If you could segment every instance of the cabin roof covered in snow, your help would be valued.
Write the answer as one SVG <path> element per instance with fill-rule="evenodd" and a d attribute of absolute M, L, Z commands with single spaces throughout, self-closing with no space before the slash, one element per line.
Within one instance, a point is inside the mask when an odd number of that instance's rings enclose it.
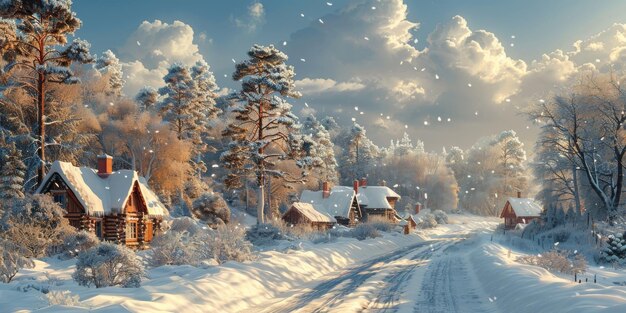
<path fill-rule="evenodd" d="M 301 195 L 300 202 L 310 203 L 316 211 L 329 216 L 334 216 L 349 217 L 351 207 L 355 194 L 354 190 L 350 187 L 340 186 L 331 187 L 328 198 L 323 198 L 323 191 L 319 190 L 319 191 L 304 190 Z"/>
<path fill-rule="evenodd" d="M 361 186 L 358 190 L 359 192 L 357 196 L 360 205 L 364 205 L 368 208 L 383 209 L 391 209 L 393 208 L 389 202 L 388 202 L 387 198 L 395 198 L 400 199 L 400 195 L 387 186 Z"/>
<path fill-rule="evenodd" d="M 285 214 L 294 209 L 298 210 L 298 211 L 312 222 L 318 222 L 335 223 L 336 219 L 332 216 L 327 213 L 323 213 L 316 210 L 310 203 L 302 202 L 294 202 L 289 210 Z"/>
<path fill-rule="evenodd" d="M 129 170 L 121 170 L 112 172 L 108 177 L 104 178 L 99 176 L 96 170 L 85 167 L 77 167 L 67 162 L 55 161 L 44 179 L 44 183 L 37 189 L 36 193 L 41 193 L 46 183 L 51 179 L 53 175 L 58 174 L 72 191 L 86 211 L 91 215 L 104 215 L 121 212 L 136 183 L 138 184 L 141 195 L 146 204 L 149 216 L 162 216 L 168 213 L 165 207 L 147 185 L 147 181 L 142 177 L 138 176 L 137 172 Z"/>
<path fill-rule="evenodd" d="M 538 217 L 543 210 L 540 204 L 533 199 L 529 198 L 519 198 L 509 197 L 508 201 L 517 217 Z"/>

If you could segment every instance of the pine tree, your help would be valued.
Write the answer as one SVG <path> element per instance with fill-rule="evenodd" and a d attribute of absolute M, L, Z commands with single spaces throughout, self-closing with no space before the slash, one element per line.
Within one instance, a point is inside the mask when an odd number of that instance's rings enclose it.
<path fill-rule="evenodd" d="M 607 245 L 601 253 L 601 259 L 607 262 L 612 263 L 619 263 L 623 262 L 626 257 L 626 241 L 623 237 L 623 234 L 617 234 L 613 235 L 609 235 L 607 241 Z"/>
<path fill-rule="evenodd" d="M 321 166 L 316 170 L 319 174 L 321 180 L 330 182 L 337 183 L 339 179 L 337 169 L 338 166 L 334 150 L 334 143 L 332 142 L 330 134 L 314 116 L 310 115 L 304 119 L 302 130 L 304 134 L 310 136 L 316 144 L 314 150 L 311 154 L 319 157 L 322 161 Z"/>
<path fill-rule="evenodd" d="M 231 138 L 227 150 L 221 154 L 221 160 L 229 171 L 224 183 L 229 189 L 240 188 L 248 177 L 255 177 L 257 186 L 257 221 L 260 225 L 265 222 L 264 213 L 266 179 L 268 175 L 289 182 L 303 182 L 304 172 L 299 176 L 276 169 L 276 162 L 292 160 L 303 170 L 312 164 L 312 158 L 305 153 L 311 142 L 300 136 L 298 119 L 291 111 L 292 107 L 284 98 L 300 98 L 300 93 L 295 91 L 294 78 L 294 68 L 285 64 L 289 57 L 272 45 L 268 46 L 254 45 L 248 53 L 249 59 L 237 64 L 232 79 L 242 82 L 241 90 L 231 95 L 233 102 L 230 111 L 234 116 L 223 133 L 224 137 Z"/>
<path fill-rule="evenodd" d="M 343 137 L 339 140 L 341 145 L 347 147 L 341 159 L 341 175 L 344 181 L 348 182 L 354 179 L 365 177 L 371 172 L 377 161 L 380 151 L 380 149 L 367 138 L 365 129 L 360 125 L 355 123 Z"/>
<path fill-rule="evenodd" d="M 9 145 L 7 154 L 3 160 L 0 170 L 0 199 L 5 200 L 24 198 L 24 180 L 26 172 L 26 167 L 22 160 L 21 152 L 16 147 L 14 143 Z"/>
<path fill-rule="evenodd" d="M 122 67 L 119 60 L 111 50 L 106 50 L 101 57 L 97 59 L 94 67 L 102 74 L 108 76 L 108 88 L 106 94 L 110 96 L 120 97 L 121 95 L 122 89 L 125 83 L 123 79 Z"/>
<path fill-rule="evenodd" d="M 29 1 L 9 0 L 0 3 L 0 27 L 3 31 L 0 35 L 0 52 L 8 65 L 3 69 L 11 75 L 11 84 L 16 87 L 23 88 L 33 99 L 36 104 L 37 121 L 36 126 L 32 130 L 34 141 L 38 146 L 37 152 L 38 162 L 38 185 L 43 179 L 45 174 L 46 158 L 46 147 L 49 142 L 45 127 L 50 122 L 47 118 L 47 105 L 50 100 L 49 84 L 74 84 L 80 82 L 69 67 L 73 63 L 92 63 L 93 59 L 89 52 L 90 43 L 76 38 L 72 43 L 67 44 L 67 35 L 72 34 L 81 27 L 81 22 L 71 10 L 71 0 L 59 0 L 53 1 L 35 0 Z"/>
<path fill-rule="evenodd" d="M 139 105 L 141 109 L 145 111 L 153 109 L 158 102 L 159 95 L 157 90 L 149 86 L 144 86 L 138 93 L 135 98 L 135 100 Z"/>

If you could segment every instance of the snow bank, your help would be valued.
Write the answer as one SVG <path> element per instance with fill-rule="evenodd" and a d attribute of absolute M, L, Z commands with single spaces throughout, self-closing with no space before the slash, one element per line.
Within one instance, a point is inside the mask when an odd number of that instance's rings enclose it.
<path fill-rule="evenodd" d="M 485 242 L 481 247 L 470 254 L 470 259 L 473 264 L 477 275 L 490 299 L 494 301 L 502 312 L 506 312 L 514 308 L 516 312 L 626 312 L 626 287 L 615 286 L 612 279 L 602 279 L 596 283 L 583 283 L 579 284 L 573 282 L 573 278 L 559 277 L 540 267 L 522 264 L 515 262 L 518 253 L 512 252 L 509 258 L 509 250 L 501 245 Z M 593 274 L 589 280 L 593 282 Z"/>
<path fill-rule="evenodd" d="M 70 276 L 75 266 L 73 261 L 61 261 L 53 259 L 38 261 L 35 269 L 25 271 L 16 278 L 16 282 L 9 284 L 0 284 L 0 307 L 9 311 L 23 310 L 27 312 L 48 306 L 47 302 L 39 291 L 35 290 L 24 292 L 17 290 L 18 285 L 30 284 L 41 285 L 49 284 L 44 274 L 47 270 L 58 281 L 58 285 L 52 284 L 49 290 L 70 290 L 72 294 L 80 296 L 80 305 L 86 311 L 90 309 L 95 312 L 124 311 L 137 312 L 141 311 L 160 312 L 180 311 L 182 307 L 187 312 L 235 312 L 253 306 L 261 305 L 279 294 L 321 278 L 325 275 L 360 261 L 380 255 L 422 241 L 417 235 L 386 234 L 385 237 L 362 241 L 348 238 L 341 238 L 335 243 L 314 245 L 304 241 L 300 246 L 304 249 L 287 253 L 271 251 L 261 253 L 259 260 L 251 263 L 226 262 L 223 266 L 201 269 L 189 266 L 165 266 L 153 269 L 148 272 L 149 278 L 144 280 L 140 288 L 124 288 L 110 287 L 98 289 L 81 287 L 72 281 Z M 45 312 L 66 312 L 68 307 L 55 306 L 46 308 Z"/>

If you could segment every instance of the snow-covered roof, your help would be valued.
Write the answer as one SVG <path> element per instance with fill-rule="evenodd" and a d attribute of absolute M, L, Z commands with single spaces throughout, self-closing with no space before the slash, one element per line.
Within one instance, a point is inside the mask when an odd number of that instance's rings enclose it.
<path fill-rule="evenodd" d="M 387 199 L 388 197 L 400 199 L 400 195 L 387 186 L 362 186 L 358 188 L 358 193 L 357 197 L 360 205 L 367 206 L 367 208 L 384 209 L 393 209 Z"/>
<path fill-rule="evenodd" d="M 517 217 L 538 217 L 543 210 L 540 204 L 533 199 L 529 198 L 517 198 L 511 197 L 507 199 Z"/>
<path fill-rule="evenodd" d="M 46 183 L 53 175 L 58 174 L 72 191 L 82 205 L 90 215 L 104 215 L 118 212 L 123 213 L 122 211 L 128 198 L 132 192 L 135 182 L 139 186 L 141 195 L 146 204 L 149 216 L 161 216 L 166 215 L 168 211 L 155 194 L 149 188 L 146 181 L 143 177 L 138 176 L 137 172 L 129 170 L 122 170 L 113 172 L 105 178 L 99 176 L 96 170 L 85 167 L 77 167 L 67 162 L 55 161 L 44 179 L 44 183 L 35 191 L 40 194 Z"/>
<path fill-rule="evenodd" d="M 300 202 L 308 203 L 312 205 L 315 210 L 321 213 L 333 216 L 349 217 L 351 205 L 355 196 L 355 191 L 350 187 L 340 186 L 336 186 L 331 188 L 328 198 L 323 198 L 323 191 L 318 191 L 304 190 L 301 195 Z"/>
<path fill-rule="evenodd" d="M 310 203 L 302 202 L 295 202 L 289 210 L 285 214 L 290 211 L 294 209 L 298 210 L 301 214 L 308 218 L 312 222 L 322 222 L 335 223 L 336 219 L 332 216 L 327 213 L 322 213 L 316 210 Z"/>

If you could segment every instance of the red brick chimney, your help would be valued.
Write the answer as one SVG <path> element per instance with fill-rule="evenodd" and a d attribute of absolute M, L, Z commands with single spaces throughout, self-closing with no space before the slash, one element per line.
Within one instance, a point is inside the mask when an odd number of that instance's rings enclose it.
<path fill-rule="evenodd" d="M 98 174 L 101 178 L 105 178 L 109 176 L 112 172 L 112 170 L 113 158 L 110 156 L 105 154 L 103 155 L 99 155 L 97 156 L 98 160 Z"/>
<path fill-rule="evenodd" d="M 521 191 L 518 191 L 517 194 L 517 198 L 522 198 L 521 193 Z"/>
<path fill-rule="evenodd" d="M 358 194 L 359 184 L 359 180 L 356 180 L 356 178 L 353 182 L 353 188 L 356 194 Z"/>
<path fill-rule="evenodd" d="M 360 186 L 362 187 L 367 186 L 367 179 L 368 178 L 365 177 L 361 178 L 360 182 Z"/>
<path fill-rule="evenodd" d="M 323 197 L 324 199 L 329 197 L 330 193 L 330 191 L 329 182 L 325 181 L 324 181 L 322 187 L 323 193 Z"/>

